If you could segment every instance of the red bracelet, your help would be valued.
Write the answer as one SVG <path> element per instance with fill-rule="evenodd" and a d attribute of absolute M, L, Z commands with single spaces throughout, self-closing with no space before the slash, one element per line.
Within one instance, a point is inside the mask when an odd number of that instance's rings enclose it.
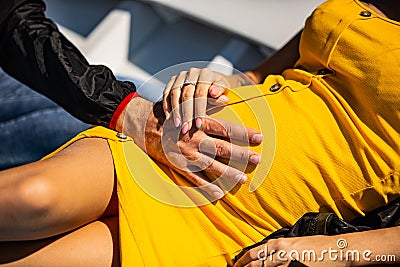
<path fill-rule="evenodd" d="M 122 113 L 125 108 L 132 99 L 136 97 L 140 97 L 140 95 L 136 92 L 132 92 L 123 99 L 113 114 L 110 121 L 109 128 L 115 130 L 115 129 L 118 119 Z"/>

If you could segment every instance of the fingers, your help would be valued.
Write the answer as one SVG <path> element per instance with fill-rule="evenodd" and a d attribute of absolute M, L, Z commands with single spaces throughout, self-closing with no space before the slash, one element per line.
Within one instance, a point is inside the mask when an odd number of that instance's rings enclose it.
<path fill-rule="evenodd" d="M 220 187 L 213 183 L 209 182 L 209 179 L 200 171 L 194 172 L 189 170 L 189 171 L 185 170 L 188 168 L 182 168 L 177 170 L 189 181 L 195 186 L 197 187 L 210 196 L 215 198 L 215 200 L 222 198 L 224 196 L 224 192 L 223 191 Z"/>
<path fill-rule="evenodd" d="M 237 261 L 234 265 L 234 267 L 261 266 L 265 267 L 276 266 L 281 266 L 279 267 L 288 266 L 292 266 L 291 262 L 296 261 L 296 266 L 305 266 L 297 261 L 291 257 L 289 257 L 285 250 L 279 249 L 283 247 L 279 244 L 281 239 L 272 239 L 268 241 L 268 242 L 250 249 L 245 252 Z"/>
<path fill-rule="evenodd" d="M 171 117 L 170 116 L 172 109 L 170 101 L 171 101 L 170 96 L 170 92 L 177 76 L 172 76 L 166 86 L 163 93 L 163 98 L 162 103 L 164 112 L 167 120 Z"/>
<path fill-rule="evenodd" d="M 253 129 L 228 121 L 217 119 L 208 118 L 204 120 L 203 127 L 203 131 L 209 135 L 214 135 L 226 138 L 233 140 L 240 141 L 247 143 L 248 142 L 252 144 L 260 144 L 263 140 L 263 135 L 259 132 Z"/>
<path fill-rule="evenodd" d="M 200 72 L 199 79 L 196 87 L 195 96 L 195 122 L 197 129 L 201 129 L 202 123 L 202 119 L 206 114 L 207 104 L 207 99 L 208 93 L 217 99 L 211 99 L 214 101 L 208 101 L 210 104 L 217 105 L 225 104 L 229 101 L 228 97 L 222 95 L 227 88 L 229 88 L 229 83 L 224 77 L 224 76 L 216 72 L 214 72 L 208 69 L 202 69 Z"/>
<path fill-rule="evenodd" d="M 201 153 L 200 151 L 194 151 L 191 153 L 187 153 L 181 154 L 176 152 L 172 152 L 167 155 L 171 163 L 179 169 L 186 172 L 196 173 L 197 172 L 206 171 L 218 177 L 224 178 L 227 182 L 236 184 L 239 183 L 244 184 L 247 180 L 247 176 L 241 171 L 236 169 L 216 160 L 214 157 L 210 157 L 209 155 Z M 193 180 L 192 183 L 199 186 L 203 186 L 207 184 L 199 180 Z"/>
<path fill-rule="evenodd" d="M 223 190 L 218 186 L 210 181 L 201 171 L 206 168 L 213 160 L 207 157 L 203 157 L 200 153 L 196 152 L 191 155 L 192 159 L 187 159 L 183 154 L 172 152 L 174 153 L 169 153 L 168 157 L 171 161 L 177 168 L 174 168 L 181 174 L 189 181 L 194 185 L 212 197 L 216 200 L 222 198 L 224 194 Z M 198 166 L 203 165 L 203 168 Z"/>
<path fill-rule="evenodd" d="M 207 98 L 207 102 L 211 105 L 215 105 L 219 106 L 228 104 L 229 100 L 229 98 L 225 95 L 221 95 L 221 96 L 215 99 L 216 98 Z"/>
<path fill-rule="evenodd" d="M 172 112 L 175 127 L 182 127 L 182 134 L 186 134 L 188 130 L 192 128 L 192 121 L 195 117 L 195 125 L 199 130 L 202 126 L 202 119 L 205 115 L 207 106 L 207 98 L 208 94 L 216 98 L 208 101 L 211 104 L 215 105 L 226 104 L 229 100 L 227 96 L 223 95 L 226 89 L 230 87 L 228 81 L 225 76 L 217 72 L 214 72 L 209 69 L 202 69 L 192 68 L 188 71 L 181 71 L 178 75 L 171 78 L 164 89 L 163 98 L 163 107 L 166 117 L 169 118 Z M 183 105 L 180 107 L 180 102 Z"/>
<path fill-rule="evenodd" d="M 193 99 L 195 92 L 200 72 L 200 69 L 192 68 L 191 68 L 187 74 L 186 79 L 185 78 L 186 83 L 184 85 L 182 93 L 182 113 L 183 119 L 182 130 L 182 134 L 186 134 L 191 127 L 192 127 L 193 113 Z"/>
<path fill-rule="evenodd" d="M 222 158 L 239 162 L 246 163 L 250 162 L 254 164 L 258 164 L 261 163 L 261 155 L 251 150 L 228 142 L 223 140 L 211 138 L 206 138 L 201 141 L 199 145 L 199 152 L 208 154 Z"/>
<path fill-rule="evenodd" d="M 267 266 L 271 266 L 272 265 L 267 265 L 267 256 L 263 250 L 264 249 L 260 249 L 254 248 L 246 252 L 234 265 L 234 267 L 239 267 L 258 266 L 263 267 Z"/>
<path fill-rule="evenodd" d="M 254 256 L 250 254 L 256 254 L 260 252 L 262 250 L 257 251 L 257 253 L 253 253 L 252 251 L 247 252 L 244 256 L 239 259 L 234 265 L 234 267 L 254 267 L 258 266 L 263 267 L 281 267 L 288 266 L 290 265 L 290 261 L 276 261 L 272 260 L 270 255 L 266 256 L 261 256 L 259 255 L 254 257 Z"/>
<path fill-rule="evenodd" d="M 198 82 L 196 87 L 195 96 L 196 101 L 195 102 L 195 124 L 197 129 L 201 129 L 202 125 L 202 118 L 206 115 L 208 91 L 212 82 L 213 74 L 211 70 L 207 69 L 202 69 L 199 76 Z"/>
<path fill-rule="evenodd" d="M 185 172 L 184 174 L 186 178 L 190 180 L 193 184 L 203 191 L 216 200 L 221 198 L 225 195 L 223 191 L 220 187 L 213 183 L 208 181 L 208 178 L 201 172 Z"/>
<path fill-rule="evenodd" d="M 230 89 L 230 87 L 229 83 L 225 77 L 219 73 L 215 72 L 213 72 L 213 82 L 210 87 L 209 90 L 210 96 L 214 98 L 219 98 L 224 93 L 226 89 Z"/>
<path fill-rule="evenodd" d="M 200 157 L 195 161 L 192 162 L 201 169 L 215 175 L 219 178 L 222 178 L 221 182 L 229 187 L 225 189 L 228 190 L 238 183 L 243 184 L 248 180 L 247 176 L 242 172 L 236 169 L 222 163 L 204 154 L 200 154 Z"/>
<path fill-rule="evenodd" d="M 189 155 L 183 155 L 175 152 L 169 154 L 168 157 L 173 165 L 175 165 L 181 174 L 193 184 L 211 196 L 215 197 L 215 200 L 223 197 L 224 193 L 223 189 L 229 191 L 238 183 L 242 184 L 247 182 L 247 176 L 241 171 L 227 165 L 214 159 L 214 158 L 200 152 L 195 152 Z M 201 172 L 203 171 L 208 172 L 219 179 L 215 181 L 219 184 L 210 183 L 207 178 Z"/>
<path fill-rule="evenodd" d="M 180 104 L 181 94 L 184 82 L 186 78 L 187 73 L 186 71 L 182 71 L 177 75 L 170 91 L 170 98 L 171 102 L 172 114 L 174 120 L 174 124 L 176 128 L 180 128 L 182 124 L 182 120 L 180 114 Z"/>

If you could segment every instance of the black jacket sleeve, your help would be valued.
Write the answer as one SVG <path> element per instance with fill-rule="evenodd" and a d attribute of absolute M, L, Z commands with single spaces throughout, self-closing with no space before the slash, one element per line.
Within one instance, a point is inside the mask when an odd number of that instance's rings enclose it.
<path fill-rule="evenodd" d="M 112 116 L 121 101 L 128 95 L 136 90 L 133 83 L 118 81 L 108 67 L 100 65 L 90 65 L 76 47 L 62 35 L 55 24 L 44 15 L 45 6 L 44 2 L 37 0 L 26 1 L 20 0 L 2 0 L 0 23 L 0 65 L 5 72 L 42 94 L 48 97 L 79 119 L 87 123 L 108 127 Z"/>

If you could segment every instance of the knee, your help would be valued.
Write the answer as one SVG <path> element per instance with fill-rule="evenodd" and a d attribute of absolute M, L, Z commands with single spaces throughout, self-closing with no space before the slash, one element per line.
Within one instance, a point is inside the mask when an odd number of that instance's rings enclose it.
<path fill-rule="evenodd" d="M 38 175 L 34 175 L 27 178 L 20 182 L 18 186 L 14 190 L 14 195 L 15 207 L 22 216 L 24 215 L 28 217 L 29 220 L 42 218 L 47 216 L 51 213 L 54 208 L 56 199 L 56 193 L 49 179 L 44 176 Z"/>

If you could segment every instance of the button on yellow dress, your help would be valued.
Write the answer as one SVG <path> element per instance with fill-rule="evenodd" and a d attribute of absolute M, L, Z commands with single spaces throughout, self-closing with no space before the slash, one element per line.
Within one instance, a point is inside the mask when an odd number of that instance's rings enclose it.
<path fill-rule="evenodd" d="M 98 137 L 107 138 L 111 148 L 118 180 L 121 262 L 123 266 L 226 266 L 243 247 L 250 245 L 279 228 L 292 224 L 307 211 L 334 212 L 348 221 L 400 196 L 400 23 L 382 17 L 355 0 L 330 0 L 318 7 L 307 20 L 300 43 L 300 58 L 293 69 L 288 69 L 281 75 L 268 76 L 262 85 L 238 88 L 228 92 L 233 102 L 221 111 L 217 111 L 213 116 L 227 118 L 261 130 L 266 140 L 261 146 L 251 148 L 262 153 L 263 163 L 249 173 L 249 180 L 245 185 L 235 187 L 221 200 L 209 203 L 202 194 L 193 192 L 189 198 L 177 185 L 189 186 L 184 178 L 172 170 L 154 162 L 141 151 L 130 139 L 120 140 L 115 132 L 97 126 L 77 136 L 72 142 L 85 137 Z"/>

